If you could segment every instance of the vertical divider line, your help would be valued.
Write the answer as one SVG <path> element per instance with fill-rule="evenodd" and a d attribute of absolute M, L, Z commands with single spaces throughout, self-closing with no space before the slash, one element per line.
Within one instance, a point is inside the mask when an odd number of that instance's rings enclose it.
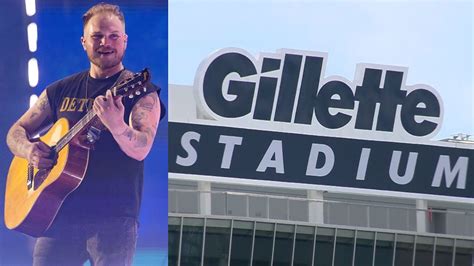
<path fill-rule="evenodd" d="M 455 237 L 454 242 L 453 248 L 452 261 L 452 266 L 455 266 L 455 258 L 456 252 L 457 240 Z"/>
<path fill-rule="evenodd" d="M 398 239 L 398 233 L 395 233 L 394 245 L 393 250 L 392 262 L 392 266 L 396 265 L 395 264 L 396 252 L 397 243 Z"/>
<path fill-rule="evenodd" d="M 375 255 L 376 251 L 377 239 L 377 235 L 378 237 L 377 233 L 379 232 L 375 231 L 374 239 L 374 243 L 372 257 L 372 266 L 375 266 Z"/>
<path fill-rule="evenodd" d="M 178 266 L 181 265 L 181 254 L 182 244 L 183 228 L 184 219 L 182 215 L 180 218 L 180 236 L 179 241 L 178 258 Z"/>
<path fill-rule="evenodd" d="M 201 260 L 201 264 L 199 265 L 204 266 L 204 259 L 205 251 L 206 235 L 207 221 L 207 217 L 205 217 L 204 220 L 203 237 L 202 245 Z"/>
<path fill-rule="evenodd" d="M 352 266 L 356 265 L 355 264 L 355 257 L 356 251 L 357 241 L 357 237 L 358 231 L 359 230 L 355 229 L 354 236 L 353 252 L 352 259 Z"/>
<path fill-rule="evenodd" d="M 294 228 L 293 241 L 292 249 L 291 262 L 291 266 L 295 265 L 294 264 L 294 256 L 295 250 L 296 238 L 297 226 L 299 225 L 295 224 Z"/>
<path fill-rule="evenodd" d="M 417 239 L 418 235 L 415 235 L 414 243 L 413 248 L 412 264 L 412 266 L 417 266 L 415 265 L 416 253 L 416 249 Z"/>
<path fill-rule="evenodd" d="M 250 265 L 252 266 L 253 264 L 253 259 L 255 244 L 256 227 L 256 223 L 258 222 L 254 221 L 253 231 L 252 238 L 252 245 L 250 261 Z"/>
<path fill-rule="evenodd" d="M 311 265 L 315 266 L 315 259 L 316 247 L 316 243 L 317 231 L 318 227 L 316 226 L 314 226 L 314 232 L 313 247 L 312 259 L 312 263 Z"/>
<path fill-rule="evenodd" d="M 274 225 L 273 236 L 272 248 L 271 259 L 271 264 L 269 264 L 273 266 L 274 256 L 275 241 L 276 237 L 276 230 L 277 224 L 275 221 Z"/>
<path fill-rule="evenodd" d="M 232 219 L 231 222 L 230 238 L 229 240 L 228 257 L 228 266 L 230 266 L 231 258 L 232 243 L 233 231 L 234 223 L 234 219 Z"/>
<path fill-rule="evenodd" d="M 332 264 L 330 265 L 334 266 L 335 264 L 335 258 L 336 246 L 337 238 L 338 228 L 335 228 L 333 240 L 333 245 L 332 260 Z"/>
<path fill-rule="evenodd" d="M 433 254 L 432 259 L 432 266 L 435 266 L 435 258 L 436 260 L 435 256 L 436 252 L 437 240 L 438 239 L 436 235 L 434 238 Z"/>

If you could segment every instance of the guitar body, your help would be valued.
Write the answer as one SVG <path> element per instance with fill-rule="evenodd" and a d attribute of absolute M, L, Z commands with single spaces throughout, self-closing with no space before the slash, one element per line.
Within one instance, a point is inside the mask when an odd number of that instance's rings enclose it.
<path fill-rule="evenodd" d="M 28 182 L 28 160 L 15 156 L 10 166 L 7 178 L 5 197 L 5 223 L 8 228 L 36 237 L 40 236 L 49 228 L 57 214 L 65 198 L 81 184 L 87 168 L 89 156 L 89 146 L 79 145 L 79 141 L 72 141 L 61 149 L 57 155 L 57 163 L 52 169 L 39 171 L 34 168 L 32 182 Z M 52 127 L 40 140 L 52 148 L 69 130 L 69 122 L 65 119 L 61 117 Z"/>

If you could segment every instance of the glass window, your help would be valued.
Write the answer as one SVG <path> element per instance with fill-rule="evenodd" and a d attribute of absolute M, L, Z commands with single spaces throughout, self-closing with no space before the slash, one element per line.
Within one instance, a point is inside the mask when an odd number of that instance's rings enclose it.
<path fill-rule="evenodd" d="M 234 221 L 233 228 L 232 238 L 231 253 L 231 261 L 230 265 L 235 266 L 246 266 L 250 265 L 250 261 L 252 249 L 253 231 L 254 223 L 245 221 Z"/>
<path fill-rule="evenodd" d="M 266 223 L 260 223 L 256 222 L 255 239 L 255 243 L 253 254 L 253 266 L 266 266 L 270 265 L 271 261 L 273 242 L 274 224 Z"/>
<path fill-rule="evenodd" d="M 455 263 L 456 266 L 472 266 L 473 258 L 474 241 L 465 240 L 461 240 L 457 239 L 456 242 Z"/>
<path fill-rule="evenodd" d="M 296 231 L 295 249 L 293 266 L 311 266 L 312 264 L 313 251 L 315 227 L 305 226 L 297 226 Z"/>
<path fill-rule="evenodd" d="M 359 226 L 368 227 L 368 206 L 358 205 L 354 204 L 350 204 L 349 206 L 348 204 L 349 210 L 349 225 L 355 226 Z"/>
<path fill-rule="evenodd" d="M 177 212 L 180 213 L 194 213 L 194 214 L 198 213 L 199 207 L 199 193 L 195 191 L 176 191 L 177 195 L 176 198 L 178 202 L 177 203 Z"/>
<path fill-rule="evenodd" d="M 273 198 L 269 198 L 269 211 L 270 217 L 271 219 L 286 220 L 288 219 L 287 215 L 288 211 L 288 199 Z"/>
<path fill-rule="evenodd" d="M 371 206 L 369 206 L 369 215 L 370 227 L 381 228 L 387 228 L 388 226 L 388 211 L 387 207 Z"/>
<path fill-rule="evenodd" d="M 246 200 L 246 196 L 243 195 L 227 194 L 226 200 L 227 204 L 227 209 L 226 207 L 227 213 L 228 215 L 246 217 L 246 211 L 247 205 Z"/>
<path fill-rule="evenodd" d="M 410 210 L 401 208 L 391 207 L 389 210 L 389 218 L 388 220 L 390 229 L 407 230 L 409 229 L 409 211 Z"/>
<path fill-rule="evenodd" d="M 204 255 L 204 265 L 214 266 L 215 265 L 226 265 L 228 262 L 228 257 L 230 237 L 230 228 L 231 222 L 230 220 L 226 220 L 208 219 L 206 223 L 206 233 Z"/>
<path fill-rule="evenodd" d="M 416 210 L 408 210 L 408 229 L 406 230 L 415 231 L 416 231 Z"/>
<path fill-rule="evenodd" d="M 471 250 L 464 248 L 456 248 L 455 261 L 455 265 L 458 266 L 471 266 L 472 264 L 472 250 Z"/>
<path fill-rule="evenodd" d="M 468 236 L 473 237 L 474 235 L 474 215 L 471 211 L 470 213 L 466 213 L 465 217 L 466 217 L 467 226 L 466 230 L 467 230 L 465 235 Z"/>
<path fill-rule="evenodd" d="M 177 193 L 176 191 L 168 190 L 168 212 L 171 213 L 176 213 L 178 208 L 177 205 Z"/>
<path fill-rule="evenodd" d="M 434 239 L 435 238 L 431 237 L 418 236 L 416 239 L 416 244 L 415 261 L 415 265 L 432 265 L 434 246 Z"/>
<path fill-rule="evenodd" d="M 277 224 L 275 239 L 274 253 L 273 264 L 275 266 L 282 266 L 291 265 L 293 245 L 294 229 L 294 225 Z"/>
<path fill-rule="evenodd" d="M 267 197 L 249 196 L 249 215 L 250 217 L 263 218 L 267 218 Z"/>
<path fill-rule="evenodd" d="M 184 218 L 183 221 L 182 242 L 181 249 L 181 265 L 190 265 L 188 266 L 200 265 L 201 259 L 203 236 L 204 219 L 196 218 Z"/>
<path fill-rule="evenodd" d="M 324 204 L 326 208 L 325 219 L 329 224 L 348 225 L 349 221 L 349 205 L 346 203 L 332 202 Z"/>
<path fill-rule="evenodd" d="M 435 241 L 437 242 L 436 247 L 435 262 L 435 266 L 440 266 L 451 265 L 452 263 L 452 255 L 453 251 L 454 241 L 453 239 L 441 238 L 439 238 Z"/>
<path fill-rule="evenodd" d="M 308 221 L 308 203 L 306 199 L 302 200 L 290 200 L 289 202 L 290 220 L 297 221 Z"/>
<path fill-rule="evenodd" d="M 211 193 L 211 213 L 214 215 L 226 215 L 226 194 L 224 193 L 218 192 L 220 193 Z"/>
<path fill-rule="evenodd" d="M 375 233 L 373 232 L 359 231 L 357 232 L 356 247 L 355 256 L 355 260 L 354 262 L 356 266 L 363 266 L 372 265 L 374 246 Z"/>
<path fill-rule="evenodd" d="M 393 258 L 393 254 L 395 235 L 390 233 L 384 233 L 378 232 L 376 235 L 376 240 L 375 261 L 375 265 L 392 265 Z M 422 265 L 424 264 L 419 264 Z"/>
<path fill-rule="evenodd" d="M 353 252 L 354 246 L 354 239 L 355 233 L 353 230 L 337 229 L 336 245 L 335 258 L 334 265 L 339 266 L 352 265 Z"/>
<path fill-rule="evenodd" d="M 318 227 L 317 232 L 315 250 L 315 256 L 314 260 L 315 266 L 323 266 L 332 265 L 333 250 L 334 246 L 334 241 L 335 229 L 331 228 Z"/>
<path fill-rule="evenodd" d="M 432 208 L 430 213 L 430 222 L 429 224 L 430 232 L 441 234 L 446 234 L 446 223 L 447 219 L 446 213 L 447 209 L 436 208 Z"/>
<path fill-rule="evenodd" d="M 410 235 L 399 234 L 398 236 L 397 234 L 396 252 L 395 257 L 395 266 L 401 266 L 412 265 L 413 254 L 414 242 L 414 236 Z"/>
<path fill-rule="evenodd" d="M 180 234 L 180 218 L 173 217 L 169 217 L 168 222 L 168 265 L 173 266 L 178 265 L 178 258 Z"/>
<path fill-rule="evenodd" d="M 446 222 L 449 226 L 446 227 L 446 232 L 447 234 L 460 235 L 464 235 L 468 232 L 466 232 L 466 227 L 467 217 L 458 213 L 454 212 L 448 212 L 446 215 Z"/>

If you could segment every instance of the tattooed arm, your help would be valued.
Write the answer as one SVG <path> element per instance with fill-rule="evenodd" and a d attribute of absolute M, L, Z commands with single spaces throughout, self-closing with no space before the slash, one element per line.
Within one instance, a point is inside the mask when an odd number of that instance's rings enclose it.
<path fill-rule="evenodd" d="M 105 97 L 101 96 L 97 97 L 94 103 L 94 110 L 104 124 L 110 131 L 122 150 L 130 157 L 140 161 L 144 159 L 148 154 L 151 148 L 158 126 L 160 115 L 160 104 L 158 96 L 155 92 L 148 94 L 139 100 L 134 106 L 130 115 L 129 126 L 123 120 L 123 116 L 124 108 L 120 97 L 114 101 L 109 90 Z"/>
<path fill-rule="evenodd" d="M 52 123 L 52 113 L 45 90 L 39 97 L 37 102 L 11 127 L 7 135 L 7 145 L 13 154 L 20 157 L 25 158 L 37 168 L 49 168 L 54 164 L 53 160 L 49 159 L 50 149 L 47 145 L 41 142 L 31 142 L 29 137 L 35 135 L 47 126 Z"/>

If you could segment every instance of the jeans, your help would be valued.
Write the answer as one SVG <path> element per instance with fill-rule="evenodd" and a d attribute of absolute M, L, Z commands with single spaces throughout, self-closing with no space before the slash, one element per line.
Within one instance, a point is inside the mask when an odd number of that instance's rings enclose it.
<path fill-rule="evenodd" d="M 135 218 L 125 217 L 114 217 L 105 219 L 95 222 L 74 222 L 62 225 L 55 225 L 53 229 L 46 236 L 38 238 L 35 245 L 33 255 L 33 266 L 52 266 L 59 265 L 63 266 L 74 265 L 82 266 L 88 259 L 95 266 L 110 266 L 131 265 L 136 246 L 137 234 L 137 222 Z"/>

